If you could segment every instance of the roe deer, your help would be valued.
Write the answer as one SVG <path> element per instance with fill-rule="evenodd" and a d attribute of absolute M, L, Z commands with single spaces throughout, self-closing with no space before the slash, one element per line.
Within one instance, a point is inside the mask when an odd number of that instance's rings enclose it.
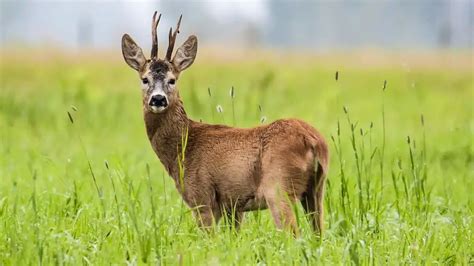
<path fill-rule="evenodd" d="M 144 119 L 149 140 L 154 151 L 170 176 L 174 179 L 177 189 L 189 207 L 193 208 L 196 219 L 201 227 L 208 227 L 225 215 L 230 218 L 233 226 L 238 227 L 243 217 L 243 212 L 269 208 L 277 228 L 288 228 L 298 235 L 295 215 L 292 210 L 292 204 L 300 200 L 306 213 L 311 217 L 314 229 L 321 234 L 323 227 L 323 200 L 325 180 L 328 169 L 328 146 L 322 135 L 313 127 L 302 121 L 294 119 L 278 120 L 270 124 L 245 129 L 206 124 L 189 119 L 184 109 L 177 85 L 180 73 L 193 64 L 197 53 L 197 37 L 193 35 L 188 38 L 172 58 L 174 45 L 181 21 L 181 16 L 174 32 L 170 28 L 169 35 L 169 45 L 164 59 L 158 59 L 158 40 L 156 31 L 161 15 L 157 19 L 155 11 L 152 22 L 152 40 L 151 59 L 146 59 L 141 49 L 128 34 L 122 36 L 122 53 L 127 64 L 138 72 L 142 85 Z"/>

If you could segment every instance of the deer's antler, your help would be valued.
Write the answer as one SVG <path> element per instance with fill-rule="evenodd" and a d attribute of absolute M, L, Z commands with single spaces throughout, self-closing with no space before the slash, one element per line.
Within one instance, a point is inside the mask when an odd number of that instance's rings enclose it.
<path fill-rule="evenodd" d="M 173 51 L 176 38 L 178 33 L 179 33 L 179 29 L 182 18 L 182 15 L 180 15 L 180 17 L 178 21 L 177 26 L 174 32 L 172 32 L 172 28 L 170 28 L 169 35 L 169 43 L 166 55 L 166 60 L 170 61 Z"/>
<path fill-rule="evenodd" d="M 152 29 L 151 27 L 152 33 L 152 42 L 151 55 L 151 59 L 156 59 L 158 55 L 158 44 L 157 29 L 159 22 L 161 18 L 161 14 L 159 14 L 158 19 L 156 19 L 157 11 L 155 11 L 153 16 L 152 25 Z"/>

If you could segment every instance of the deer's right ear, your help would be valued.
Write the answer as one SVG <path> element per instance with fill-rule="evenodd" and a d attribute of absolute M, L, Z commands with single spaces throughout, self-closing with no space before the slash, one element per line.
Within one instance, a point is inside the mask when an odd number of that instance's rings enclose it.
<path fill-rule="evenodd" d="M 129 66 L 138 71 L 146 62 L 146 59 L 141 48 L 140 48 L 128 34 L 124 34 L 122 38 L 122 53 L 125 61 Z"/>

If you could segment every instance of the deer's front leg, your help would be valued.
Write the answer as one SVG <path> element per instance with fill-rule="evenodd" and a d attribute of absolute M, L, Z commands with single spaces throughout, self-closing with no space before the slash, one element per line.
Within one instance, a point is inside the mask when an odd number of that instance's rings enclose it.
<path fill-rule="evenodd" d="M 215 193 L 211 190 L 209 190 L 209 193 L 198 193 L 200 194 L 195 196 L 200 200 L 196 201 L 200 203 L 194 205 L 196 206 L 194 211 L 194 215 L 196 220 L 199 227 L 203 229 L 210 229 L 213 225 L 218 223 L 222 215 L 220 208 L 216 201 L 215 197 Z"/>
<path fill-rule="evenodd" d="M 214 223 L 218 223 L 222 215 L 221 211 L 218 204 L 216 192 L 212 185 L 209 181 L 211 177 L 197 175 L 189 175 L 184 178 L 185 182 L 185 188 L 182 192 L 183 198 L 189 207 L 193 209 L 193 215 L 196 220 L 198 226 L 203 229 L 210 229 Z"/>
<path fill-rule="evenodd" d="M 243 220 L 244 216 L 244 212 L 240 212 L 235 210 L 230 209 L 232 210 L 227 209 L 225 212 L 227 220 L 227 222 L 232 229 L 238 230 Z"/>
<path fill-rule="evenodd" d="M 221 211 L 217 209 L 207 205 L 203 206 L 199 206 L 194 212 L 194 215 L 200 228 L 205 229 L 209 229 L 214 225 L 212 224 L 217 224 L 221 217 Z"/>

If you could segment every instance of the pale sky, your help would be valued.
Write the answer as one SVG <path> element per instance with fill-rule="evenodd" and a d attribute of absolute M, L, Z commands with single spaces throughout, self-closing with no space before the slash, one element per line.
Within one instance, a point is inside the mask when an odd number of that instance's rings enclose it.
<path fill-rule="evenodd" d="M 179 15 L 183 13 L 183 23 L 181 29 L 184 35 L 197 34 L 200 38 L 200 42 L 221 44 L 230 43 L 239 45 L 289 48 L 300 47 L 319 49 L 374 47 L 385 48 L 444 48 L 448 47 L 472 48 L 474 5 L 468 0 L 403 1 L 395 0 L 374 1 L 370 0 L 335 0 L 331 1 L 305 0 L 248 0 L 234 1 L 202 0 L 106 1 L 58 0 L 54 1 L 34 0 L 0 0 L 0 44 L 5 45 L 19 44 L 34 45 L 44 43 L 77 48 L 86 46 L 104 48 L 116 47 L 123 33 L 129 33 L 140 42 L 149 41 L 150 20 L 154 10 L 163 13 L 159 31 L 160 40 L 165 40 L 169 27 L 175 25 Z"/>

